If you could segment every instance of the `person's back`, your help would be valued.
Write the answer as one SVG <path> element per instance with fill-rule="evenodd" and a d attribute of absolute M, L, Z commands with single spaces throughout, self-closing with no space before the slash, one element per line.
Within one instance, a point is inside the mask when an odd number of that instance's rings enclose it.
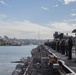
<path fill-rule="evenodd" d="M 62 54 L 65 54 L 65 41 L 63 39 L 61 44 Z"/>
<path fill-rule="evenodd" d="M 72 59 L 72 49 L 73 43 L 71 38 L 69 38 L 68 42 L 69 54 L 69 58 L 67 59 Z"/>
<path fill-rule="evenodd" d="M 69 38 L 68 42 L 68 46 L 71 48 L 73 45 L 72 39 Z"/>
<path fill-rule="evenodd" d="M 65 42 L 65 51 L 67 57 L 68 55 L 68 39 L 66 39 Z"/>

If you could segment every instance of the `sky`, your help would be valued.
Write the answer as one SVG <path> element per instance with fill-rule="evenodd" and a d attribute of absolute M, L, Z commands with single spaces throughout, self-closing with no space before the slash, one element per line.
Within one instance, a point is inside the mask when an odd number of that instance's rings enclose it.
<path fill-rule="evenodd" d="M 73 35 L 74 37 L 74 33 L 71 32 L 76 28 L 76 0 L 0 0 L 0 36 L 2 36 L 7 35 L 7 36 L 12 38 L 15 37 L 21 39 L 52 39 L 53 37 L 53 33 L 56 31 L 63 33 L 68 33 L 69 35 Z"/>

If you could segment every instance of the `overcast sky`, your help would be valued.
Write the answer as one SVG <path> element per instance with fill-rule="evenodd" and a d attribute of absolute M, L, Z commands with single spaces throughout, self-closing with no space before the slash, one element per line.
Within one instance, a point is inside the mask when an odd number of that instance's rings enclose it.
<path fill-rule="evenodd" d="M 13 37 L 27 39 L 27 38 L 30 39 L 39 39 L 37 38 L 44 39 L 49 39 L 53 38 L 53 33 L 56 31 L 65 33 L 69 33 L 69 35 L 73 35 L 75 34 L 71 33 L 74 28 L 75 30 L 76 26 L 76 0 L 0 0 L 0 36 L 2 36 L 6 35 L 12 38 Z"/>

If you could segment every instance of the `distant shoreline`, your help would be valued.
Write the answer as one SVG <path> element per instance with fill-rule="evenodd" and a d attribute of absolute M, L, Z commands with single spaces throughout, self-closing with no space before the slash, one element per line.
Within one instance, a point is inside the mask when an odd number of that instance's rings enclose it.
<path fill-rule="evenodd" d="M 30 44 L 28 45 L 0 45 L 1 46 L 24 46 L 35 45 L 39 45 L 37 44 Z"/>

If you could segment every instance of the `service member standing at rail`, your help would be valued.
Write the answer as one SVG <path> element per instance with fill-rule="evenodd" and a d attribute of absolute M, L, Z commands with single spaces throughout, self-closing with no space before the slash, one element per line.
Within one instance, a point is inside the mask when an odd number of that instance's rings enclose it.
<path fill-rule="evenodd" d="M 68 46 L 68 39 L 66 39 L 65 42 L 65 55 L 68 56 L 68 51 L 69 53 Z"/>
<path fill-rule="evenodd" d="M 61 53 L 64 54 L 65 54 L 65 41 L 63 39 L 61 42 Z"/>
<path fill-rule="evenodd" d="M 68 48 L 69 52 L 69 55 L 68 59 L 72 59 L 72 51 L 73 43 L 71 38 L 69 38 L 68 43 L 69 50 Z"/>

